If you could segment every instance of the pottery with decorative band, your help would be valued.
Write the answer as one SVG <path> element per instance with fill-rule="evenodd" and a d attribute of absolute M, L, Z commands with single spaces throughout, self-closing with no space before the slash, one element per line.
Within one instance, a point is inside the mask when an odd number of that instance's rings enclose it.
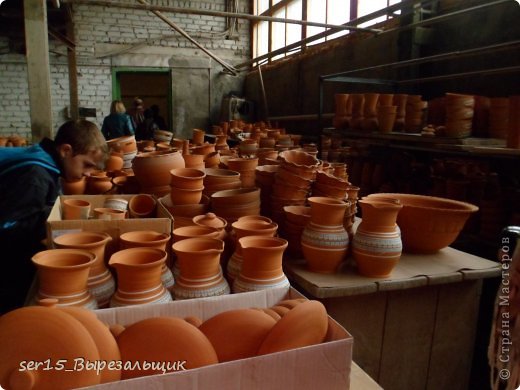
<path fill-rule="evenodd" d="M 311 208 L 310 215 L 311 213 L 310 221 L 303 231 L 301 241 L 301 247 L 309 269 L 314 272 L 327 273 L 333 273 L 344 259 L 347 253 L 349 242 L 348 234 L 343 225 L 343 220 L 348 204 L 340 200 L 324 197 L 310 197 L 308 200 Z"/>
<path fill-rule="evenodd" d="M 229 294 L 230 290 L 229 285 L 222 275 L 222 270 L 220 264 L 220 257 L 224 248 L 224 241 L 213 238 L 198 237 L 196 238 L 189 238 L 175 242 L 172 247 L 177 257 L 177 265 L 179 269 L 179 274 L 174 287 L 175 299 L 181 299 L 194 298 Z"/>
<path fill-rule="evenodd" d="M 155 248 L 138 247 L 121 250 L 115 253 L 110 258 L 109 265 L 115 268 L 117 273 L 118 287 L 110 302 L 111 307 L 167 302 L 172 300 L 170 293 L 166 290 L 161 281 L 161 272 L 162 268 L 165 263 L 167 255 L 165 251 Z"/>
<path fill-rule="evenodd" d="M 353 242 L 353 255 L 359 271 L 362 275 L 370 277 L 388 277 L 393 269 L 397 264 L 400 258 L 402 251 L 402 244 L 400 231 L 396 224 L 397 215 L 403 206 L 397 201 L 390 199 L 380 199 L 364 199 L 359 202 L 361 206 L 363 218 L 354 235 Z"/>
<path fill-rule="evenodd" d="M 285 287 L 289 286 L 289 282 L 282 269 L 282 264 L 283 254 L 288 244 L 286 240 L 281 238 L 265 236 L 247 236 L 239 239 L 239 245 L 242 249 L 243 261 L 238 277 L 234 280 L 233 287 L 233 292 L 241 292 L 262 290 L 270 288 Z"/>
<path fill-rule="evenodd" d="M 88 290 L 87 284 L 90 268 L 96 261 L 96 255 L 90 252 L 84 250 L 74 249 L 49 249 L 37 253 L 32 257 L 32 261 L 36 266 L 38 270 L 39 289 L 37 295 L 37 299 L 53 298 L 58 300 L 57 306 L 82 306 L 89 309 L 98 309 L 98 303 Z"/>
<path fill-rule="evenodd" d="M 94 264 L 90 267 L 87 285 L 91 293 L 97 301 L 100 308 L 107 307 L 111 297 L 115 290 L 115 282 L 112 275 L 106 266 L 105 259 L 105 253 L 107 244 L 112 240 L 111 236 L 103 232 L 89 232 L 85 231 L 76 233 L 68 233 L 55 237 L 53 241 L 56 247 L 63 248 L 82 249 L 94 253 L 96 257 Z"/>

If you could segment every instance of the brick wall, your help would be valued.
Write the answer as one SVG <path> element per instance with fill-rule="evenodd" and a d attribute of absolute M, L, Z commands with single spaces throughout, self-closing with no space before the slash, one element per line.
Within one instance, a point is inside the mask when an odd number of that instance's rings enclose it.
<path fill-rule="evenodd" d="M 100 125 L 107 114 L 112 100 L 112 66 L 137 68 L 141 66 L 168 67 L 172 58 L 186 57 L 208 58 L 206 55 L 150 12 L 145 11 L 82 5 L 73 5 L 77 50 L 79 103 L 81 107 L 97 108 L 97 118 L 89 118 Z M 19 134 L 30 138 L 30 121 L 29 100 L 25 57 L 20 54 L 11 53 L 0 55 L 0 135 Z M 228 63 L 237 64 L 250 58 L 249 21 L 239 20 L 238 34 L 233 37 L 228 37 L 226 18 L 201 15 L 165 13 L 164 14 L 206 48 Z M 69 100 L 68 66 L 66 56 L 55 53 L 66 54 L 66 47 L 52 38 L 49 42 L 53 121 L 55 130 L 65 121 Z M 153 5 L 226 11 L 226 0 L 201 1 L 148 0 Z M 221 79 L 217 82 L 212 82 L 216 88 L 210 94 L 217 104 L 223 94 L 236 89 L 237 79 L 226 81 Z M 238 12 L 249 13 L 249 0 L 239 0 Z M 132 46 L 131 52 L 122 52 L 114 56 L 100 57 L 104 53 L 118 51 Z M 208 90 L 189 92 L 208 95 Z M 223 69 L 211 61 L 216 70 Z M 0 38 L 1 47 L 6 38 Z M 135 3 L 121 0 L 120 2 Z"/>

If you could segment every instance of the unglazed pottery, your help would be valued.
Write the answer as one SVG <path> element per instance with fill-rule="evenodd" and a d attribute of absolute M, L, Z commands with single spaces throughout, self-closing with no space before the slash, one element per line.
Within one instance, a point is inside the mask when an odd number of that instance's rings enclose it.
<path fill-rule="evenodd" d="M 90 266 L 87 284 L 89 290 L 96 300 L 100 308 L 107 307 L 110 299 L 115 290 L 115 281 L 105 264 L 105 252 L 107 244 L 112 240 L 111 236 L 106 233 L 100 232 L 91 232 L 86 231 L 75 233 L 68 233 L 55 237 L 53 241 L 57 248 L 66 248 L 81 249 L 95 254 L 95 262 Z"/>
<path fill-rule="evenodd" d="M 333 273 L 344 259 L 346 255 L 349 243 L 349 237 L 343 225 L 343 220 L 347 206 L 347 203 L 337 199 L 322 197 L 311 197 L 308 199 L 311 209 L 311 216 L 310 221 L 303 230 L 301 242 L 302 250 L 309 269 L 314 272 L 327 273 Z"/>
<path fill-rule="evenodd" d="M 401 231 L 403 251 L 414 253 L 433 253 L 448 246 L 455 241 L 470 215 L 479 210 L 477 206 L 467 203 L 444 198 L 418 195 L 393 193 L 383 193 L 381 194 L 370 194 L 367 198 L 389 197 L 398 199 L 403 206 L 397 217 L 397 224 Z"/>
<path fill-rule="evenodd" d="M 222 295 L 229 294 L 230 290 L 228 283 L 223 277 L 220 262 L 220 256 L 224 248 L 224 242 L 214 238 L 206 238 L 199 237 L 195 238 L 190 238 L 178 241 L 173 244 L 172 248 L 177 257 L 177 265 L 179 269 L 179 274 L 174 287 L 175 299 L 183 299 Z"/>
<path fill-rule="evenodd" d="M 137 247 L 118 251 L 111 256 L 109 263 L 117 272 L 117 290 L 112 297 L 110 304 L 111 307 L 168 302 L 172 300 L 170 293 L 165 288 L 162 283 L 161 278 L 162 267 L 165 263 L 167 255 L 165 251 L 155 248 Z"/>
<path fill-rule="evenodd" d="M 214 347 L 218 357 L 219 362 L 224 362 L 239 359 L 247 358 L 255 356 L 260 346 L 276 322 L 272 317 L 262 311 L 251 309 L 239 309 L 235 310 L 231 310 L 218 314 L 202 323 L 199 328 L 206 336 Z"/>
<path fill-rule="evenodd" d="M 94 370 L 74 370 L 74 359 L 79 358 L 94 362 L 100 360 L 100 354 L 93 338 L 87 329 L 77 319 L 63 311 L 55 308 L 32 306 L 14 310 L 0 317 L 0 387 L 7 389 L 64 389 L 89 386 L 99 384 L 102 377 Z M 53 367 L 57 362 L 65 362 L 62 370 L 54 370 L 42 368 L 35 370 L 20 370 L 22 361 L 29 362 L 43 362 L 50 361 Z"/>
<path fill-rule="evenodd" d="M 323 342 L 327 333 L 328 325 L 328 316 L 325 308 L 321 302 L 312 300 L 304 302 L 297 305 L 281 318 L 273 327 L 258 350 L 258 355 L 262 355 L 317 344 Z"/>
<path fill-rule="evenodd" d="M 130 217 L 135 218 L 149 218 L 154 216 L 156 210 L 157 202 L 153 196 L 146 194 L 138 194 L 130 198 L 128 207 L 129 209 Z"/>
<path fill-rule="evenodd" d="M 238 241 L 242 251 L 243 261 L 238 277 L 233 284 L 233 292 L 240 292 L 261 290 L 270 288 L 283 287 L 289 286 L 289 282 L 282 270 L 282 264 L 283 254 L 288 244 L 286 240 L 277 237 L 255 236 L 247 236 L 239 239 Z"/>
<path fill-rule="evenodd" d="M 359 202 L 362 209 L 362 221 L 358 227 L 353 239 L 352 250 L 353 254 L 359 273 L 365 276 L 382 278 L 390 276 L 391 272 L 398 262 L 400 258 L 402 250 L 402 243 L 399 229 L 396 224 L 397 215 L 403 206 L 395 202 L 373 199 L 375 200 L 365 199 Z"/>
<path fill-rule="evenodd" d="M 39 289 L 37 295 L 37 299 L 53 298 L 58 300 L 57 306 L 81 306 L 91 309 L 96 309 L 98 306 L 97 302 L 93 297 L 87 288 L 87 284 L 90 268 L 96 261 L 96 255 L 90 252 L 84 250 L 74 249 L 49 249 L 37 253 L 32 257 L 32 261 L 36 266 L 38 271 Z"/>
<path fill-rule="evenodd" d="M 185 164 L 184 160 L 180 152 L 176 151 L 155 151 L 157 152 L 142 153 L 138 154 L 133 161 L 132 166 L 134 172 L 140 185 L 142 192 L 162 196 L 166 194 L 170 191 L 170 183 L 171 179 L 170 170 L 177 168 L 184 168 Z"/>
<path fill-rule="evenodd" d="M 168 372 L 179 371 L 196 368 L 218 363 L 218 357 L 212 345 L 205 335 L 196 327 L 180 318 L 170 317 L 156 317 L 139 321 L 129 326 L 121 333 L 117 339 L 123 361 L 171 362 L 170 367 L 164 371 Z M 126 379 L 155 374 L 164 374 L 161 370 L 123 370 L 122 379 Z M 183 364 L 177 368 L 174 363 Z"/>
<path fill-rule="evenodd" d="M 62 217 L 64 220 L 83 219 L 88 219 L 91 207 L 90 202 L 80 199 L 65 199 L 62 203 Z"/>

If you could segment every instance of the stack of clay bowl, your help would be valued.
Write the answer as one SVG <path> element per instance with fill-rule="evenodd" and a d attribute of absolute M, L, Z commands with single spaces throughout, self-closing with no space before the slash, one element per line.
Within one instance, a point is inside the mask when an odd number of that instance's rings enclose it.
<path fill-rule="evenodd" d="M 507 139 L 508 130 L 509 124 L 509 99 L 505 97 L 500 97 L 496 98 L 490 98 L 489 115 L 489 136 L 493 138 Z"/>
<path fill-rule="evenodd" d="M 258 163 L 259 166 L 266 165 L 273 165 L 269 163 L 272 160 L 276 160 L 278 156 L 278 150 L 277 152 L 274 148 L 270 148 L 264 147 L 266 148 L 259 148 L 257 152 L 257 156 L 259 160 Z"/>
<path fill-rule="evenodd" d="M 158 199 L 161 203 L 170 213 L 173 216 L 175 228 L 176 227 L 190 226 L 194 224 L 192 220 L 195 216 L 199 215 L 204 214 L 209 211 L 209 205 L 210 201 L 209 197 L 203 194 L 199 203 L 197 204 L 176 205 L 172 204 L 170 193 Z"/>
<path fill-rule="evenodd" d="M 255 215 L 260 215 L 260 190 L 257 188 L 242 189 L 238 189 L 219 191 L 212 194 L 211 199 L 211 206 L 214 213 L 223 218 L 230 224 L 232 223 L 242 216 Z"/>
<path fill-rule="evenodd" d="M 475 101 L 474 96 L 457 94 L 447 93 L 445 99 L 446 131 L 445 129 L 446 136 L 455 138 L 466 137 L 471 135 Z"/>
<path fill-rule="evenodd" d="M 206 175 L 203 171 L 191 168 L 177 168 L 170 171 L 171 179 L 171 189 L 170 196 L 173 205 L 192 205 L 199 204 L 202 197 L 203 185 L 203 180 Z"/>
<path fill-rule="evenodd" d="M 317 173 L 316 180 L 312 186 L 312 190 L 313 196 L 322 196 L 334 198 L 341 200 L 347 199 L 347 189 L 350 183 L 333 175 L 319 171 Z"/>
<path fill-rule="evenodd" d="M 280 153 L 280 167 L 276 175 L 271 198 L 271 210 L 273 219 L 283 226 L 284 213 L 283 207 L 290 205 L 302 205 L 304 204 L 319 166 L 319 161 L 313 156 L 305 152 L 296 150 L 286 151 Z"/>
<path fill-rule="evenodd" d="M 153 134 L 153 138 L 154 140 L 157 144 L 162 143 L 169 145 L 171 142 L 173 138 L 173 133 L 168 131 L 162 130 L 155 130 Z"/>
<path fill-rule="evenodd" d="M 427 106 L 427 102 L 422 100 L 422 95 L 408 95 L 406 102 L 405 117 L 404 128 L 407 133 L 418 133 L 422 130 L 424 117 L 424 112 Z"/>
<path fill-rule="evenodd" d="M 180 152 L 176 151 L 154 151 L 156 152 L 142 153 L 138 154 L 133 161 L 132 165 L 134 173 L 140 186 L 141 192 L 150 194 L 154 194 L 159 197 L 167 194 L 171 192 L 170 184 L 171 180 L 170 170 L 178 168 L 184 168 L 185 164 L 184 160 Z"/>
<path fill-rule="evenodd" d="M 256 168 L 256 173 L 255 182 L 257 187 L 260 188 L 261 208 L 261 215 L 271 215 L 270 202 L 275 178 L 280 166 L 278 165 L 263 165 Z"/>
<path fill-rule="evenodd" d="M 393 104 L 393 94 L 380 94 L 379 99 L 379 104 L 377 107 L 377 116 L 379 132 L 384 133 L 388 133 L 393 130 L 395 121 L 397 116 L 397 106 Z"/>
<path fill-rule="evenodd" d="M 303 256 L 301 245 L 301 239 L 302 233 L 310 218 L 310 207 L 304 206 L 284 206 L 285 220 L 282 232 L 283 237 L 288 241 L 288 253 L 295 258 L 302 258 Z"/>
<path fill-rule="evenodd" d="M 205 169 L 206 175 L 203 181 L 204 187 L 203 193 L 209 197 L 214 193 L 218 191 L 237 189 L 241 188 L 242 184 L 240 178 L 240 173 L 238 172 L 226 169 L 210 168 Z"/>
<path fill-rule="evenodd" d="M 346 163 L 332 163 L 329 172 L 330 173 L 337 177 L 346 181 L 348 181 L 348 176 L 347 167 Z"/>
<path fill-rule="evenodd" d="M 257 140 L 253 138 L 247 138 L 242 141 L 239 145 L 239 152 L 240 156 L 245 158 L 256 157 L 259 146 Z"/>
<path fill-rule="evenodd" d="M 240 179 L 242 184 L 242 188 L 255 188 L 255 170 L 258 165 L 258 158 L 232 158 L 227 160 L 227 165 L 230 170 L 235 171 L 240 173 Z"/>
<path fill-rule="evenodd" d="M 123 154 L 123 169 L 128 169 L 132 168 L 132 164 L 133 160 L 136 156 L 138 151 L 135 136 L 125 136 L 109 140 L 107 144 L 112 152 L 113 151 L 118 152 Z"/>

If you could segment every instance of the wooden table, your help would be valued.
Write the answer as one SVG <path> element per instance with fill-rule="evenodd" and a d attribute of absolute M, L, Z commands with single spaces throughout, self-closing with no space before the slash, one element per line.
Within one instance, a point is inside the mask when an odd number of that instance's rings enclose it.
<path fill-rule="evenodd" d="M 354 359 L 364 371 L 385 389 L 407 390 L 420 389 L 467 389 L 472 360 L 482 279 L 500 276 L 501 270 L 497 263 L 447 247 L 433 255 L 403 254 L 391 277 L 386 279 L 368 278 L 358 275 L 351 259 L 336 274 L 319 274 L 307 271 L 304 260 L 284 259 L 284 270 L 294 286 L 311 298 L 322 300 L 329 314 L 347 329 L 354 337 Z"/>

